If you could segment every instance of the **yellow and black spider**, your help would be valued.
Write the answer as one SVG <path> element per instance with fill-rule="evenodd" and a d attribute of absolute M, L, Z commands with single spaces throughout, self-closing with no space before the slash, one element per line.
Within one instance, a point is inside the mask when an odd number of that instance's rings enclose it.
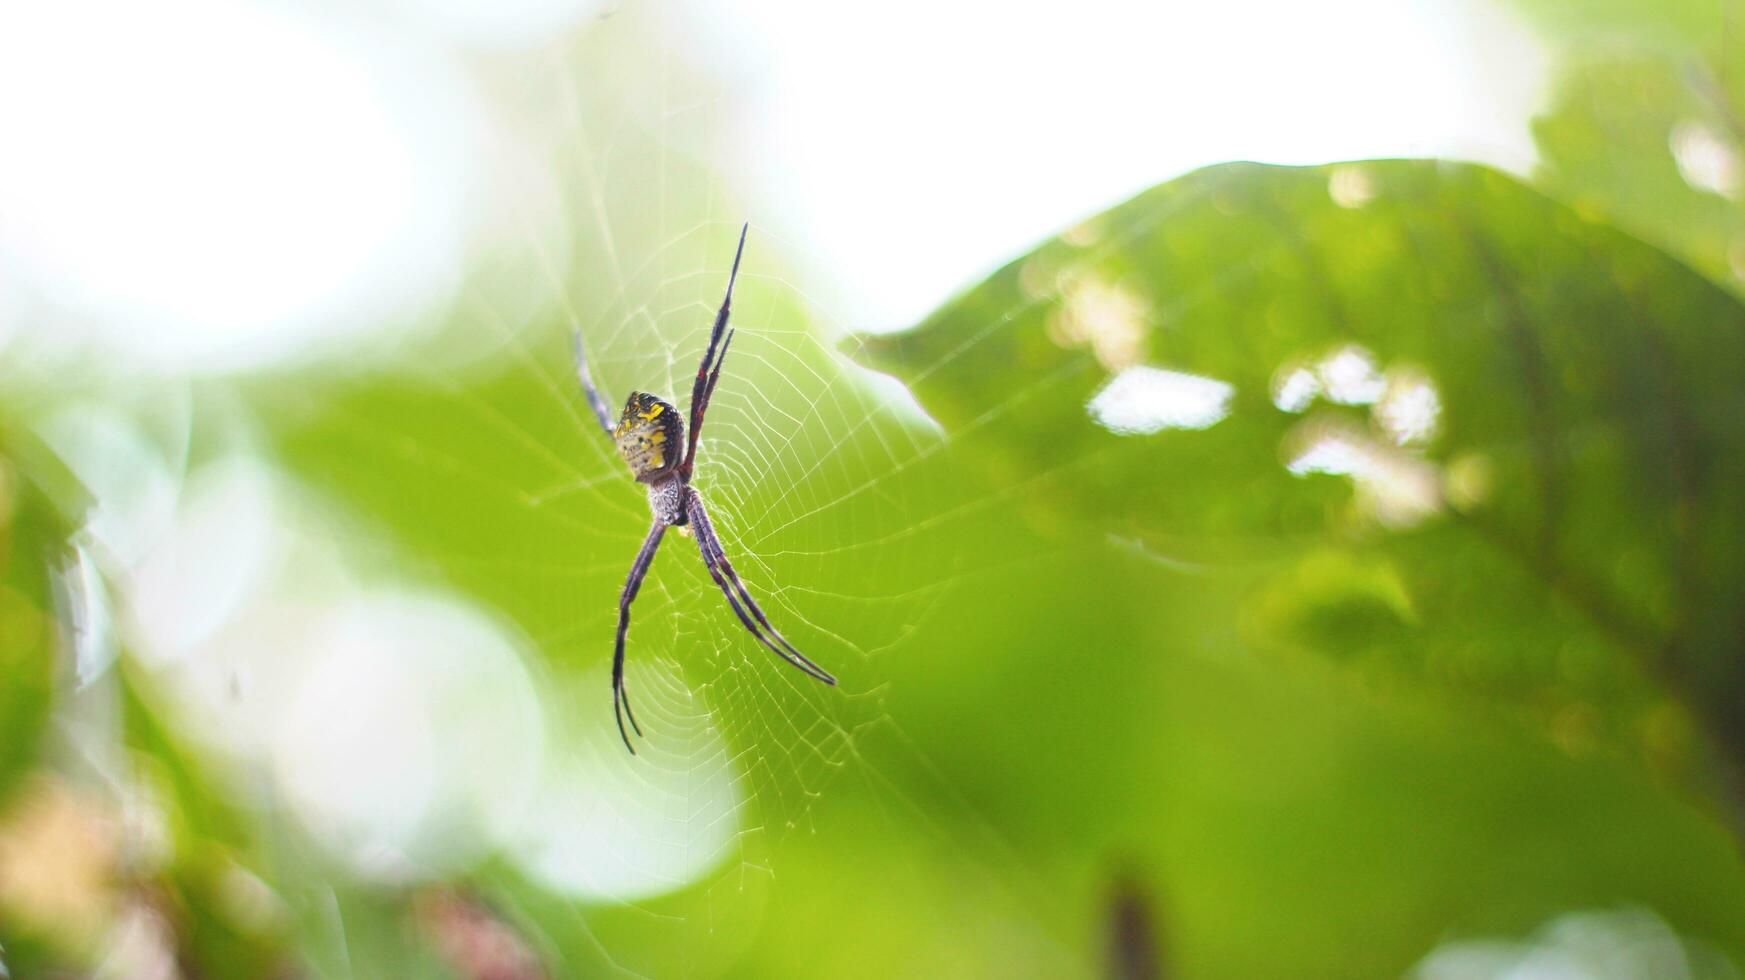
<path fill-rule="evenodd" d="M 642 732 L 632 713 L 622 677 L 630 608 L 668 526 L 692 527 L 707 568 L 741 622 L 757 639 L 796 668 L 829 685 L 837 683 L 831 675 L 804 656 L 773 627 L 728 560 L 698 490 L 690 485 L 701 425 L 734 332 L 727 328 L 732 294 L 747 232 L 743 226 L 729 281 L 693 385 L 688 442 L 675 406 L 649 393 L 632 391 L 616 424 L 590 376 L 580 334 L 573 335 L 577 376 L 592 410 L 639 482 L 646 484 L 653 520 L 621 593 L 612 671 L 614 709 L 619 732 L 628 750 L 635 752 L 624 726 L 626 715 L 639 737 Z M 680 441 L 686 442 L 682 459 L 677 454 Z"/>

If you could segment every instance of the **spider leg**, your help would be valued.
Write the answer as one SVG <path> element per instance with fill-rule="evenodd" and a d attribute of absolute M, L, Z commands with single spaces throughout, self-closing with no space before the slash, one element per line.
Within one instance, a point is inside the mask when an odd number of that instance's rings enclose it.
<path fill-rule="evenodd" d="M 716 386 L 727 351 L 736 332 L 735 328 L 730 328 L 725 335 L 719 354 L 716 358 L 702 396 L 702 410 L 698 414 L 700 423 L 702 415 L 706 410 Z"/>
<path fill-rule="evenodd" d="M 699 366 L 693 387 L 690 405 L 690 425 L 687 437 L 687 449 L 679 468 L 680 475 L 688 480 L 693 466 L 699 434 L 710 397 L 719 378 L 720 366 L 731 338 L 731 331 L 727 331 L 732 294 L 749 224 L 743 226 L 725 295 L 712 328 L 708 345 Z M 727 342 L 722 342 L 725 333 Z"/>
<path fill-rule="evenodd" d="M 615 716 L 618 729 L 626 747 L 635 754 L 624 725 L 625 717 L 629 717 L 631 728 L 641 737 L 642 732 L 631 710 L 623 675 L 626 641 L 631 605 L 646 575 L 667 527 L 665 523 L 657 519 L 649 531 L 631 568 L 619 601 L 619 613 L 612 671 L 612 680 Z"/>
<path fill-rule="evenodd" d="M 761 642 L 797 669 L 826 684 L 836 685 L 834 677 L 802 654 L 775 629 L 761 608 L 751 596 L 726 556 L 699 493 L 693 488 L 686 487 L 686 513 L 688 522 L 692 525 L 707 568 L 741 622 Z"/>
<path fill-rule="evenodd" d="M 723 364 L 726 353 L 736 332 L 734 329 L 728 329 L 699 400 L 693 403 L 698 407 L 695 416 L 696 421 L 692 429 L 693 436 L 689 450 L 689 458 L 682 467 L 682 476 L 686 481 L 690 479 L 695 455 L 696 441 L 694 434 L 700 425 L 709 404 Z"/>
<path fill-rule="evenodd" d="M 614 427 L 609 409 L 593 381 L 588 366 L 581 336 L 578 331 L 571 335 L 577 377 L 592 411 L 602 428 L 611 436 L 614 431 Z"/>

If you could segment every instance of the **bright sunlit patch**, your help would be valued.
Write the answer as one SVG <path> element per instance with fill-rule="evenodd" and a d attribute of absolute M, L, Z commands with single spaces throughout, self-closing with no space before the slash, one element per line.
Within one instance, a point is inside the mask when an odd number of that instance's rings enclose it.
<path fill-rule="evenodd" d="M 1407 975 L 1414 980 L 1632 980 L 1643 977 L 1664 980 L 1732 980 L 1739 975 L 1723 953 L 1707 944 L 1680 936 L 1655 914 L 1643 909 L 1573 911 L 1550 921 L 1525 940 L 1496 938 L 1451 940 L 1434 949 Z"/>
<path fill-rule="evenodd" d="M 420 877 L 467 863 L 510 833 L 531 797 L 541 768 L 543 727 L 539 702 L 521 658 L 502 628 L 461 602 L 440 596 L 385 593 L 357 600 L 335 609 L 307 632 L 301 655 L 314 663 L 294 689 L 274 693 L 288 704 L 274 740 L 274 769 L 289 804 L 328 851 L 362 875 L 393 880 Z"/>
<path fill-rule="evenodd" d="M 310 518 L 310 509 L 280 506 L 296 489 L 265 462 L 246 452 L 215 458 L 177 481 L 167 458 L 186 434 L 174 425 L 187 419 L 172 407 L 151 429 L 94 406 L 49 420 L 39 430 L 96 498 L 77 556 L 60 574 L 60 602 L 75 630 L 81 679 L 99 677 L 112 654 L 84 649 L 110 624 L 95 617 L 103 590 L 93 587 L 88 564 L 111 574 L 120 615 L 113 624 L 181 733 L 216 751 L 213 757 L 273 775 L 282 801 L 328 852 L 360 876 L 398 880 L 451 869 L 508 840 L 534 790 L 543 761 L 543 712 L 513 631 L 459 596 L 362 588 L 334 547 L 335 528 Z"/>
<path fill-rule="evenodd" d="M 1390 369 L 1385 392 L 1374 408 L 1373 415 L 1395 443 L 1400 445 L 1429 442 L 1437 432 L 1441 411 L 1440 397 L 1434 384 L 1427 378 L 1414 372 Z"/>
<path fill-rule="evenodd" d="M 1361 447 L 1353 441 L 1334 434 L 1328 434 L 1310 442 L 1306 448 L 1287 463 L 1287 469 L 1295 475 L 1301 476 L 1313 473 L 1336 475 L 1352 475 L 1366 468 L 1366 455 Z"/>
<path fill-rule="evenodd" d="M 1273 383 L 1273 403 L 1280 410 L 1293 413 L 1299 413 L 1305 410 L 1321 392 L 1320 382 L 1315 373 L 1307 368 L 1295 367 L 1288 370 L 1283 369 L 1275 375 Z"/>
<path fill-rule="evenodd" d="M 7 5 L 0 24 L 0 255 L 101 350 L 125 355 L 129 367 L 222 368 L 310 354 L 309 341 L 336 338 L 421 309 L 441 297 L 458 267 L 471 108 L 452 72 L 381 37 L 368 50 L 341 31 L 271 5 L 192 0 L 137 5 L 116 0 L 72 0 L 68 3 Z M 47 339 L 77 340 L 65 329 Z"/>
<path fill-rule="evenodd" d="M 1334 168 L 1329 178 L 1329 196 L 1339 207 L 1350 209 L 1360 208 L 1373 199 L 1376 193 L 1375 181 L 1368 167 L 1358 164 L 1348 164 Z"/>
<path fill-rule="evenodd" d="M 1066 348 L 1089 346 L 1102 365 L 1117 372 L 1132 367 L 1143 353 L 1149 311 L 1147 304 L 1129 289 L 1088 276 L 1070 278 L 1060 284 L 1060 302 L 1047 320 L 1047 333 L 1054 342 Z"/>
<path fill-rule="evenodd" d="M 1333 352 L 1318 366 L 1318 375 L 1322 389 L 1329 400 L 1343 404 L 1354 405 L 1374 403 L 1385 390 L 1385 382 L 1377 369 L 1373 356 L 1365 349 L 1356 345 L 1350 345 Z"/>
<path fill-rule="evenodd" d="M 659 725 L 647 725 L 648 737 L 635 757 L 625 754 L 607 717 L 593 732 L 589 744 L 554 765 L 513 849 L 519 863 L 528 873 L 559 893 L 583 899 L 630 901 L 670 892 L 690 884 L 726 860 L 742 827 L 739 815 L 743 799 L 728 748 L 708 714 L 684 709 L 661 711 L 660 691 L 677 688 L 678 681 L 655 676 L 661 667 L 645 668 L 637 688 L 652 694 L 641 702 L 645 726 L 652 715 L 660 717 Z M 604 672 L 587 677 L 580 689 L 591 692 L 606 687 Z"/>
<path fill-rule="evenodd" d="M 1228 416 L 1234 389 L 1225 382 L 1191 374 L 1136 365 L 1124 370 L 1090 400 L 1086 409 L 1096 421 L 1117 434 L 1149 434 L 1166 428 L 1204 429 Z"/>
<path fill-rule="evenodd" d="M 184 658 L 208 640 L 254 598 L 268 577 L 281 549 L 273 489 L 276 477 L 260 463 L 242 457 L 202 468 L 188 481 L 174 520 L 156 548 L 129 573 L 128 607 L 136 632 L 134 649 L 148 664 L 163 665 Z"/>
<path fill-rule="evenodd" d="M 1406 453 L 1344 423 L 1322 423 L 1312 418 L 1291 435 L 1289 442 L 1300 447 L 1289 457 L 1286 467 L 1293 475 L 1325 474 L 1350 477 L 1355 487 L 1358 508 L 1387 527 L 1404 528 L 1417 524 L 1440 510 L 1443 502 L 1441 474 L 1434 464 Z"/>
<path fill-rule="evenodd" d="M 324 849 L 359 876 L 398 880 L 451 870 L 507 839 L 535 788 L 543 758 L 543 713 L 513 632 L 458 596 L 362 588 L 333 548 L 334 528 L 311 521 L 308 509 L 281 506 L 296 489 L 262 461 L 243 453 L 212 461 L 192 472 L 165 522 L 154 510 L 106 489 L 99 499 L 116 502 L 102 537 L 88 531 L 93 541 L 143 542 L 125 566 L 104 546 L 105 567 L 114 567 L 127 642 L 181 731 L 230 763 L 272 774 L 282 801 Z M 90 449 L 129 441 L 62 440 L 90 456 Z M 87 466 L 109 488 L 117 478 Z"/>
<path fill-rule="evenodd" d="M 1669 136 L 1669 147 L 1682 177 L 1693 188 L 1727 197 L 1736 197 L 1741 191 L 1742 169 L 1738 153 L 1725 136 L 1708 124 L 1697 121 L 1685 121 L 1674 125 Z"/>

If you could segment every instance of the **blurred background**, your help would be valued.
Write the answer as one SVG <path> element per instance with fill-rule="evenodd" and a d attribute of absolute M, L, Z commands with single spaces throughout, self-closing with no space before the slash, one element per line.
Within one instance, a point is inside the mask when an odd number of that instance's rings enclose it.
<path fill-rule="evenodd" d="M 1003 8 L 987 5 L 405 0 L 73 2 L 0 6 L 0 977 L 1109 976 L 1113 977 L 1736 978 L 1745 959 L 1745 194 L 1745 4 L 1738 0 L 1356 0 Z M 733 308 L 738 333 L 711 408 L 696 475 L 731 557 L 780 630 L 842 682 L 827 689 L 780 662 L 739 627 L 689 539 L 669 535 L 635 606 L 626 678 L 645 737 L 627 754 L 614 727 L 608 670 L 619 589 L 649 521 L 643 494 L 589 416 L 569 359 L 578 334 L 612 405 L 633 389 L 686 399 L 743 222 L 751 225 Z"/>

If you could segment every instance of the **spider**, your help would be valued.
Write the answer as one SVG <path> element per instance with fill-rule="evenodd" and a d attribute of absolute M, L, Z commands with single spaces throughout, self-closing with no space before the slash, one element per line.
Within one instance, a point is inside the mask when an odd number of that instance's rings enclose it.
<path fill-rule="evenodd" d="M 742 229 L 723 301 L 715 318 L 707 346 L 692 386 L 688 440 L 675 406 L 652 394 L 631 391 L 616 424 L 611 419 L 608 407 L 591 378 L 579 332 L 573 336 L 576 373 L 591 410 L 639 482 L 646 484 L 653 520 L 621 591 L 612 672 L 613 703 L 617 727 L 627 749 L 636 754 L 625 727 L 626 716 L 638 737 L 643 733 L 633 714 L 624 683 L 623 670 L 630 609 L 668 527 L 693 530 L 708 571 L 742 624 L 753 636 L 794 667 L 827 685 L 836 685 L 835 678 L 799 652 L 772 625 L 727 558 L 699 491 L 691 485 L 700 429 L 734 331 L 728 328 L 731 299 L 748 226 Z M 680 441 L 686 443 L 682 459 L 676 455 Z"/>

